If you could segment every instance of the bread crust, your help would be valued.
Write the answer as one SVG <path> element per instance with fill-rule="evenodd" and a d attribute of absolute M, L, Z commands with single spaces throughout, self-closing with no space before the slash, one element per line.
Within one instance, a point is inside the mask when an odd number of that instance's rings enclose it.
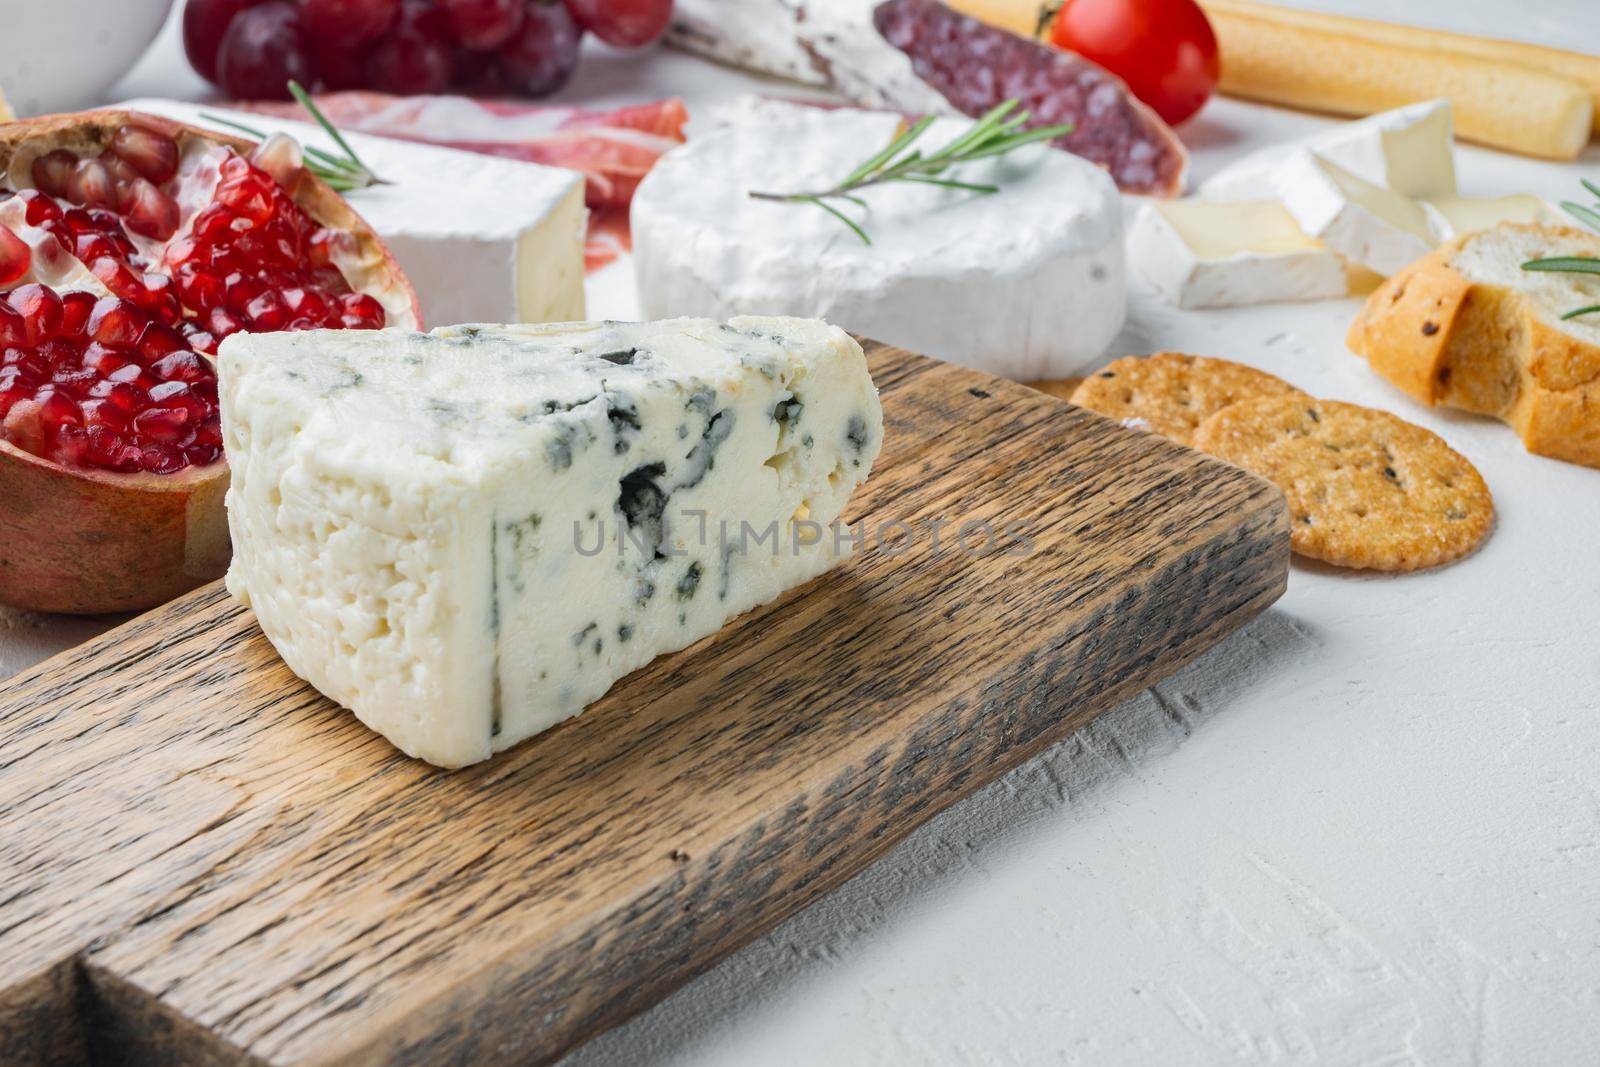
<path fill-rule="evenodd" d="M 1346 344 L 1391 383 L 1425 405 L 1443 405 L 1502 419 L 1518 433 L 1530 453 L 1600 468 L 1600 348 L 1549 322 L 1530 298 L 1516 287 L 1473 282 L 1452 267 L 1454 255 L 1477 234 L 1468 234 L 1448 243 L 1388 279 L 1370 297 L 1349 331 Z M 1594 242 L 1593 236 L 1572 228 L 1506 223 L 1503 228 L 1537 232 L 1554 242 Z"/>

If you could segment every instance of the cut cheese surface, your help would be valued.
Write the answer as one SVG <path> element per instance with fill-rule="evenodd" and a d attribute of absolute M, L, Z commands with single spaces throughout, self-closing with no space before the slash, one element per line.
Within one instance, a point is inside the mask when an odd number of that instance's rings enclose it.
<path fill-rule="evenodd" d="M 1420 204 L 1404 195 L 1374 183 L 1311 151 L 1301 151 L 1290 158 L 1278 173 L 1279 192 L 1288 211 L 1301 229 L 1350 261 L 1385 275 L 1394 273 L 1432 249 L 1436 242 L 1427 216 Z"/>
<path fill-rule="evenodd" d="M 1199 194 L 1208 199 L 1249 200 L 1281 196 L 1279 171 L 1298 153 L 1310 151 L 1370 183 L 1410 197 L 1452 196 L 1456 192 L 1451 106 L 1446 99 L 1413 104 L 1356 121 L 1344 123 L 1305 138 L 1259 151 L 1222 169 L 1203 184 Z"/>
<path fill-rule="evenodd" d="M 1220 307 L 1330 298 L 1347 295 L 1346 271 L 1339 257 L 1302 231 L 1283 206 L 1275 201 L 1222 202 L 1189 200 L 1146 203 L 1137 216 L 1128 239 L 1132 258 L 1169 301 L 1183 308 Z"/>
<path fill-rule="evenodd" d="M 751 192 L 790 193 L 830 188 L 893 138 L 903 124 L 898 114 L 847 109 L 829 110 L 751 99 L 721 111 L 716 124 L 665 156 L 640 184 L 632 209 L 635 267 L 645 316 L 779 314 L 822 317 L 858 334 L 1009 378 L 1027 380 L 1065 377 L 1098 360 L 1123 324 L 1126 305 L 1124 247 L 1119 196 L 1106 172 L 1078 157 L 1041 145 L 953 168 L 943 177 L 1002 188 L 996 195 L 904 181 L 859 189 L 859 203 L 838 203 L 867 233 L 870 244 L 818 205 L 751 198 Z M 971 129 L 971 120 L 936 120 L 918 145 L 927 153 Z"/>
<path fill-rule="evenodd" d="M 576 321 L 584 318 L 584 248 L 587 217 L 583 176 L 575 171 L 350 132 L 345 137 L 360 156 L 386 182 L 349 195 L 350 203 L 382 238 L 413 284 L 427 323 Z M 134 100 L 123 106 L 210 128 L 206 114 L 222 114 L 258 130 L 289 133 L 303 144 L 334 149 L 324 130 L 310 124 L 168 100 Z"/>
<path fill-rule="evenodd" d="M 221 416 L 234 479 L 227 498 L 234 553 L 227 586 L 248 604 L 289 667 L 406 752 L 443 766 L 470 764 L 577 713 L 620 678 L 661 653 L 681 648 L 833 565 L 850 545 L 829 527 L 869 472 L 883 437 L 881 411 L 860 347 L 841 330 L 810 320 L 746 317 L 723 324 L 705 320 L 512 327 L 454 327 L 423 334 L 391 330 L 235 335 L 220 348 Z"/>
<path fill-rule="evenodd" d="M 1475 197 L 1447 196 L 1427 198 L 1421 202 L 1437 237 L 1442 241 L 1462 234 L 1491 228 L 1503 222 L 1534 223 L 1545 225 L 1565 225 L 1567 220 L 1545 200 L 1531 194 L 1515 194 L 1499 197 Z"/>

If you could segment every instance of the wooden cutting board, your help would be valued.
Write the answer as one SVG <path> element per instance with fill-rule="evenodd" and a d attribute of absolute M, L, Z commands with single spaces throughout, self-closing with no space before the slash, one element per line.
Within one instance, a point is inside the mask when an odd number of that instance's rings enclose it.
<path fill-rule="evenodd" d="M 868 346 L 888 425 L 883 458 L 851 509 L 872 531 L 892 518 L 910 523 L 915 537 L 872 543 L 845 566 L 626 678 L 585 714 L 469 770 L 448 773 L 408 759 L 286 671 L 248 613 L 212 584 L 0 686 L 0 1064 L 533 1064 L 547 1061 L 649 1004 L 869 864 L 930 816 L 1185 663 L 1275 600 L 1286 586 L 1287 517 L 1280 493 L 1252 475 L 1011 384 L 883 346 Z M 1032 552 L 1007 539 L 950 547 L 957 524 L 1020 522 Z M 937 552 L 927 534 L 933 519 L 951 523 Z"/>

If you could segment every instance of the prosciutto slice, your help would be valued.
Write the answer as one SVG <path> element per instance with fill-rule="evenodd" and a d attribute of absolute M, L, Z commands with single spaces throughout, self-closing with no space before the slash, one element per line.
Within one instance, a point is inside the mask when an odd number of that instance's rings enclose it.
<path fill-rule="evenodd" d="M 678 98 L 608 110 L 598 110 L 479 99 L 460 96 L 398 96 L 356 91 L 321 94 L 315 101 L 329 121 L 340 128 L 578 170 L 586 176 L 586 199 L 592 210 L 586 259 L 590 271 L 609 263 L 629 247 L 627 207 L 638 184 L 662 154 L 683 142 L 688 110 Z M 298 103 L 249 102 L 228 106 L 307 122 L 309 117 Z"/>

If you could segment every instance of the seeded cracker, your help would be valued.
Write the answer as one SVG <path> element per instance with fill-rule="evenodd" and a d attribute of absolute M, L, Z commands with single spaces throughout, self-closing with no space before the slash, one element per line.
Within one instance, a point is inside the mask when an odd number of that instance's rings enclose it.
<path fill-rule="evenodd" d="M 1235 362 L 1163 351 L 1146 357 L 1123 357 L 1087 378 L 1074 392 L 1070 402 L 1121 421 L 1140 419 L 1152 430 L 1182 444 L 1192 445 L 1194 432 L 1205 419 L 1237 401 L 1264 396 L 1302 395 L 1299 390 L 1273 375 Z"/>
<path fill-rule="evenodd" d="M 1235 404 L 1210 417 L 1195 434 L 1194 446 L 1270 479 L 1285 492 L 1291 515 L 1291 544 L 1294 551 L 1339 566 L 1404 572 L 1448 563 L 1469 553 L 1485 539 L 1495 519 L 1492 497 L 1478 470 L 1434 433 L 1382 411 L 1301 396 L 1263 397 Z"/>

